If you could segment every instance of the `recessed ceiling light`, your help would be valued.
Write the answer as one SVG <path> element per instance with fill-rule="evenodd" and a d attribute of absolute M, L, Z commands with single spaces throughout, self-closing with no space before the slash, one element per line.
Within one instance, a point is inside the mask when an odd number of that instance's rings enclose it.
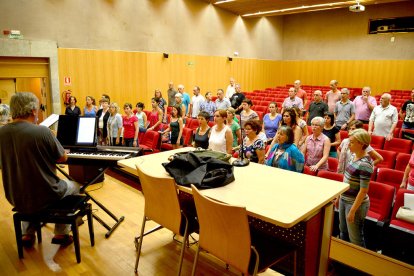
<path fill-rule="evenodd" d="M 318 9 L 322 8 L 327 7 L 339 6 L 352 3 L 355 3 L 355 1 L 340 1 L 342 2 L 337 2 L 321 4 L 308 5 L 304 5 L 296 7 L 283 9 L 267 11 L 263 12 L 259 12 L 241 15 L 244 17 L 255 16 L 268 14 L 275 13 L 279 13 L 293 11 L 307 9 Z"/>

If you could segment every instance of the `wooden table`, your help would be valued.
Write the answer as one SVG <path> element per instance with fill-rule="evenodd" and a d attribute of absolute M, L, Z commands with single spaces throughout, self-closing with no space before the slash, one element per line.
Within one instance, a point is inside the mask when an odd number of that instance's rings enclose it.
<path fill-rule="evenodd" d="M 344 183 L 274 168 L 253 163 L 246 167 L 234 167 L 235 181 L 223 187 L 201 191 L 204 195 L 219 201 L 234 205 L 245 206 L 249 214 L 260 227 L 266 228 L 270 225 L 276 225 L 269 231 L 286 236 L 298 245 L 303 245 L 303 256 L 304 262 L 302 273 L 308 275 L 325 275 L 326 273 L 333 217 L 333 209 L 332 200 L 348 189 L 349 185 Z M 118 165 L 131 174 L 137 175 L 135 164 L 139 163 L 145 172 L 159 177 L 170 177 L 161 164 L 168 161 L 168 157 L 175 152 L 190 150 L 194 148 L 186 148 L 118 161 Z M 181 187 L 185 192 L 191 192 L 189 188 Z"/>

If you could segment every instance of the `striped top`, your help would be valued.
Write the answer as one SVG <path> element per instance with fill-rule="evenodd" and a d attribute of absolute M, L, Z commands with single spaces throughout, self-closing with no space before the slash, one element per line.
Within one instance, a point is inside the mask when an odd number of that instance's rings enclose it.
<path fill-rule="evenodd" d="M 346 168 L 344 176 L 344 182 L 350 185 L 350 189 L 343 193 L 344 196 L 352 198 L 355 198 L 360 190 L 360 188 L 368 188 L 371 176 L 373 172 L 373 164 L 372 160 L 369 156 L 365 156 L 355 161 L 354 160 L 354 156 L 352 156 Z"/>

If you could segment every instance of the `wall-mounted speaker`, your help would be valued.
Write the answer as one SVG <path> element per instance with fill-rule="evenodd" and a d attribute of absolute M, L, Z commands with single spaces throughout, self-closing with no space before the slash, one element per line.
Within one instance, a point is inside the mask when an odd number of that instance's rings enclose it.
<path fill-rule="evenodd" d="M 231 57 L 226 58 L 229 60 L 227 61 L 232 61 L 234 59 Z"/>
<path fill-rule="evenodd" d="M 163 53 L 163 57 L 165 58 L 169 58 L 169 54 L 167 53 Z"/>

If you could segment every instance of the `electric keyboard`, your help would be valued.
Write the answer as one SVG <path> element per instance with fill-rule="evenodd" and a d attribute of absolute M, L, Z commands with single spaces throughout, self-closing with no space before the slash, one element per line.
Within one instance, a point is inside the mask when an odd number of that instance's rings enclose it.
<path fill-rule="evenodd" d="M 103 146 L 98 146 L 95 148 L 82 148 L 72 149 L 67 153 L 68 159 L 68 163 L 76 163 L 81 160 L 77 159 L 84 159 L 92 161 L 94 160 L 99 161 L 107 161 L 111 162 L 129 158 L 137 156 L 139 152 L 139 148 L 125 147 Z"/>

